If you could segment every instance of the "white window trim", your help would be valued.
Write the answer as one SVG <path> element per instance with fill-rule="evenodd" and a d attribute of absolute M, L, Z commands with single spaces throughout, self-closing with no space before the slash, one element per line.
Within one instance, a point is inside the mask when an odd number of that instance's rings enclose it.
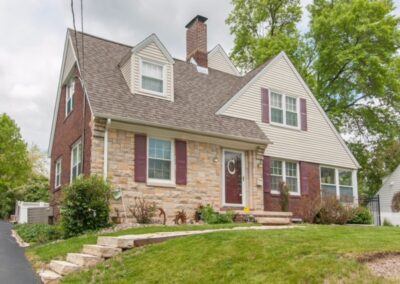
<path fill-rule="evenodd" d="M 73 161 L 73 152 L 76 147 L 78 147 L 78 146 L 80 143 L 82 148 L 80 160 L 81 164 L 81 173 L 75 178 L 77 178 L 82 175 L 83 171 L 83 155 L 84 151 L 81 138 L 79 140 L 75 142 L 71 148 L 70 161 L 71 159 L 70 176 L 70 183 L 74 182 L 73 181 L 73 166 L 74 168 Z"/>
<path fill-rule="evenodd" d="M 358 194 L 357 189 L 358 191 L 357 184 L 357 171 L 355 170 L 343 168 L 334 167 L 330 166 L 320 165 L 320 179 L 321 191 L 322 189 L 322 185 L 335 186 L 336 190 L 336 197 L 339 201 L 340 199 L 340 186 L 345 187 L 352 188 L 353 196 L 353 203 L 357 203 Z M 323 168 L 335 169 L 335 184 L 322 183 L 321 175 L 322 169 Z M 346 171 L 351 172 L 352 184 L 351 186 L 347 185 L 340 185 L 339 178 L 339 171 Z"/>
<path fill-rule="evenodd" d="M 157 96 L 160 96 L 165 97 L 167 93 L 166 92 L 166 70 L 165 66 L 166 64 L 149 59 L 141 57 L 139 57 L 139 88 L 140 92 L 141 92 Z M 162 67 L 163 81 L 163 92 L 160 92 L 149 90 L 142 88 L 142 78 L 143 62 L 145 62 L 156 65 Z M 154 78 L 157 79 L 159 78 Z"/>
<path fill-rule="evenodd" d="M 55 179 L 54 181 L 55 189 L 59 188 L 61 185 L 62 168 L 62 158 L 60 158 L 56 160 L 55 167 Z M 59 183 L 57 183 L 57 178 L 59 175 Z M 58 169 L 59 167 L 59 172 L 58 172 L 57 168 Z"/>
<path fill-rule="evenodd" d="M 273 160 L 280 161 L 282 162 L 282 182 L 283 180 L 286 184 L 286 162 L 293 163 L 297 164 L 296 165 L 297 181 L 297 187 L 298 191 L 296 192 L 289 191 L 289 194 L 292 196 L 301 196 L 300 179 L 299 162 L 290 160 L 286 160 L 278 159 L 271 157 L 271 166 Z M 279 195 L 280 193 L 279 191 L 275 190 L 271 190 L 271 193 L 274 194 Z M 273 175 L 271 170 L 271 179 L 272 181 L 272 176 L 276 176 L 278 175 Z"/>
<path fill-rule="evenodd" d="M 288 128 L 291 129 L 300 130 L 301 128 L 300 114 L 299 97 L 290 95 L 287 94 L 279 91 L 269 90 L 269 120 L 271 125 Z M 273 122 L 272 119 L 272 108 L 276 108 L 272 106 L 272 93 L 274 93 L 278 94 L 282 96 L 282 106 L 281 110 L 283 111 L 283 123 Z M 290 97 L 291 98 L 296 99 L 296 104 L 297 122 L 297 126 L 293 126 L 289 125 L 286 124 L 286 97 Z"/>
<path fill-rule="evenodd" d="M 247 189 L 246 184 L 247 176 L 246 178 L 245 167 L 245 152 L 243 151 L 228 149 L 223 149 L 222 162 L 221 161 L 222 172 L 221 170 L 222 176 L 222 206 L 233 207 L 245 207 L 246 205 L 247 196 L 246 191 Z M 225 152 L 241 153 L 242 157 L 241 161 L 242 181 L 242 203 L 240 204 L 230 203 L 226 203 L 225 184 Z"/>
<path fill-rule="evenodd" d="M 68 79 L 66 87 L 66 98 L 65 111 L 66 117 L 72 112 L 74 107 L 73 108 L 74 103 L 75 87 L 75 78 L 73 75 L 72 77 Z M 72 95 L 69 93 L 70 89 L 69 85 L 73 82 L 74 86 L 74 87 Z M 72 101 L 71 111 L 69 113 L 68 110 L 68 104 L 69 100 L 73 100 Z"/>
<path fill-rule="evenodd" d="M 175 152 L 175 141 L 172 139 L 165 138 L 152 136 L 147 136 L 147 140 L 146 167 L 146 184 L 152 186 L 173 187 L 177 186 L 176 185 L 176 170 L 175 159 L 176 161 Z M 169 180 L 150 178 L 149 177 L 149 153 L 150 149 L 149 144 L 150 139 L 153 139 L 167 141 L 171 142 L 171 179 Z"/>

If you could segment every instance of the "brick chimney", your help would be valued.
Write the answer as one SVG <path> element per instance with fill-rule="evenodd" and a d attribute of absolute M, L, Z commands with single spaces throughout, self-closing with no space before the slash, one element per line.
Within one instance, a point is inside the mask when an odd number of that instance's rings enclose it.
<path fill-rule="evenodd" d="M 205 23 L 208 18 L 198 15 L 192 19 L 185 27 L 187 28 L 186 34 L 187 56 L 186 60 L 189 62 L 192 58 L 195 60 L 198 65 L 207 68 L 208 66 L 207 40 L 207 26 Z"/>

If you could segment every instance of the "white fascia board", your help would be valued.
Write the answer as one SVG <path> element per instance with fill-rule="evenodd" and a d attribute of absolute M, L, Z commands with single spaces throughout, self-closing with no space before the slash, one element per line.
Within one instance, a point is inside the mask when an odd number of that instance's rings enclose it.
<path fill-rule="evenodd" d="M 228 63 L 232 70 L 236 76 L 241 76 L 241 75 L 234 64 L 232 62 L 227 54 L 223 48 L 220 44 L 218 44 L 207 54 L 211 57 L 214 53 L 219 52 L 221 53 L 224 58 Z"/>
<path fill-rule="evenodd" d="M 174 60 L 169 52 L 159 39 L 156 34 L 153 33 L 134 47 L 132 50 L 132 53 L 137 53 L 142 49 L 149 45 L 151 43 L 155 43 L 157 46 L 161 51 L 170 64 L 174 64 Z"/>

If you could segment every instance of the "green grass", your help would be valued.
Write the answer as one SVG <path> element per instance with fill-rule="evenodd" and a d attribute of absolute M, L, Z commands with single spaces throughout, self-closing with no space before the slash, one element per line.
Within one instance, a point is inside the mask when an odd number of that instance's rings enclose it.
<path fill-rule="evenodd" d="M 372 276 L 364 265 L 360 264 L 354 257 L 367 253 L 400 251 L 400 229 L 383 227 L 335 226 L 306 226 L 301 228 L 282 230 L 258 231 L 241 231 L 221 232 L 175 239 L 163 243 L 130 250 L 113 259 L 109 260 L 90 270 L 66 277 L 62 283 L 339 283 L 381 283 L 385 281 Z"/>
<path fill-rule="evenodd" d="M 80 252 L 84 244 L 96 244 L 98 234 L 89 234 L 65 240 L 46 244 L 29 247 L 26 252 L 28 258 L 36 268 L 45 263 L 47 263 L 54 259 L 62 259 L 66 257 L 67 253 L 72 252 Z M 180 231 L 187 230 L 198 230 L 222 228 L 230 228 L 240 226 L 249 226 L 252 224 L 222 224 L 218 225 L 194 225 L 172 226 L 157 226 L 134 228 L 111 233 L 99 234 L 103 236 L 114 236 L 134 234 L 140 234 L 158 232 Z"/>

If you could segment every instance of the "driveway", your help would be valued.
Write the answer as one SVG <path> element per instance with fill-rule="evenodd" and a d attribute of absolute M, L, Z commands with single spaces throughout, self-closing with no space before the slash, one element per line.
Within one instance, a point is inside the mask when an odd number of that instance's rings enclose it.
<path fill-rule="evenodd" d="M 0 283 L 15 284 L 33 284 L 40 283 L 36 274 L 33 270 L 26 258 L 24 254 L 24 249 L 18 246 L 15 240 L 11 235 L 11 231 L 12 225 L 9 224 L 0 220 Z"/>

